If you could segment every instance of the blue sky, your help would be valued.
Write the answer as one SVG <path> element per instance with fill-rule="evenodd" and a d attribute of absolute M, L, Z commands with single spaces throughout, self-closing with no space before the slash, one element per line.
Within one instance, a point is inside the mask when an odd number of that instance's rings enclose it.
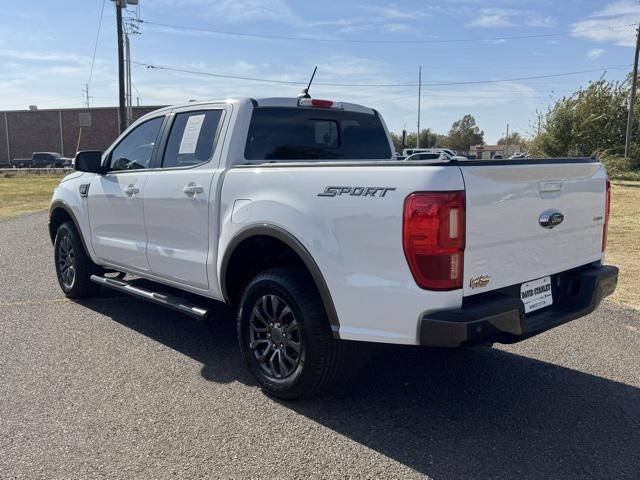
<path fill-rule="evenodd" d="M 635 30 L 627 25 L 640 22 L 640 4 L 633 0 L 494 0 L 388 1 L 214 0 L 139 0 L 139 18 L 152 22 L 233 32 L 304 38 L 313 40 L 287 40 L 228 35 L 141 23 L 140 34 L 131 39 L 133 61 L 187 70 L 283 81 L 305 81 L 315 65 L 320 66 L 311 92 L 314 97 L 357 102 L 377 108 L 384 116 L 391 131 L 416 130 L 417 87 L 370 87 L 324 86 L 319 83 L 358 84 L 416 84 L 418 65 L 423 66 L 422 126 L 445 134 L 453 121 L 471 112 L 491 143 L 500 138 L 509 122 L 511 131 L 533 134 L 535 111 L 605 73 L 609 79 L 622 79 L 631 68 Z M 4 2 L 0 8 L 0 109 L 23 109 L 32 103 L 44 108 L 83 106 L 83 85 L 89 81 L 90 68 L 103 0 L 72 2 L 33 1 L 27 2 Z M 135 66 L 132 79 L 143 104 L 163 104 L 238 96 L 294 96 L 300 86 L 227 79 Z M 114 4 L 106 0 L 90 89 L 92 107 L 117 104 L 117 76 Z M 450 83 L 508 79 L 582 71 L 594 71 L 550 78 L 458 85 Z M 359 43 L 355 41 L 401 40 L 416 43 Z M 497 38 L 532 35 L 536 38 Z"/>

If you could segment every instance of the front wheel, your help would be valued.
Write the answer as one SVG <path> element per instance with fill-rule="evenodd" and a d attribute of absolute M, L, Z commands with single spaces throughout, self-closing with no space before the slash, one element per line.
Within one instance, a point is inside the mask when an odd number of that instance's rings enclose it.
<path fill-rule="evenodd" d="M 93 296 L 99 290 L 99 286 L 89 280 L 91 274 L 100 274 L 100 267 L 93 263 L 85 251 L 79 235 L 71 221 L 67 221 L 58 228 L 54 243 L 56 272 L 59 284 L 65 295 L 69 298 L 81 298 Z"/>
<path fill-rule="evenodd" d="M 325 312 L 314 284 L 305 272 L 292 268 L 277 268 L 260 273 L 251 280 L 243 293 L 238 314 L 238 335 L 241 352 L 250 370 L 264 391 L 278 398 L 290 400 L 317 394 L 326 389 L 334 382 L 341 362 L 343 345 L 333 337 Z"/>

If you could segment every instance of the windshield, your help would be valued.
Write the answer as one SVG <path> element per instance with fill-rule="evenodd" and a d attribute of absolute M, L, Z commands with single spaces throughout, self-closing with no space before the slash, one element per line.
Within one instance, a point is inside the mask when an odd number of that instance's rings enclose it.
<path fill-rule="evenodd" d="M 253 160 L 389 160 L 391 156 L 390 146 L 379 115 L 329 109 L 274 107 L 263 107 L 254 109 L 249 129 L 245 151 L 245 159 Z"/>

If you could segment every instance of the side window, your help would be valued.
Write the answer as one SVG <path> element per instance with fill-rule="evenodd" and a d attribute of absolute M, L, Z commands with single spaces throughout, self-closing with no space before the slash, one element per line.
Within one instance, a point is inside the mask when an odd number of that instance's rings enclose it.
<path fill-rule="evenodd" d="M 164 119 L 164 117 L 157 117 L 140 125 L 130 132 L 111 152 L 110 165 L 110 170 L 123 170 L 144 169 L 149 167 L 154 147 Z"/>
<path fill-rule="evenodd" d="M 198 165 L 207 162 L 213 153 L 215 144 L 217 129 L 222 116 L 223 110 L 202 110 L 180 113 L 176 114 L 171 129 L 162 161 L 162 168 L 185 167 Z"/>

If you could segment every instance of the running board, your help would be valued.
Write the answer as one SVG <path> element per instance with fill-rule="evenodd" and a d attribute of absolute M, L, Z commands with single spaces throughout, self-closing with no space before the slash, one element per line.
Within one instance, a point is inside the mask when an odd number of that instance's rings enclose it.
<path fill-rule="evenodd" d="M 190 303 L 179 297 L 167 294 L 156 292 L 132 285 L 128 282 L 112 278 L 108 278 L 95 275 L 91 275 L 90 280 L 102 286 L 116 290 L 167 307 L 200 319 L 206 319 L 210 311 L 206 309 Z"/>

